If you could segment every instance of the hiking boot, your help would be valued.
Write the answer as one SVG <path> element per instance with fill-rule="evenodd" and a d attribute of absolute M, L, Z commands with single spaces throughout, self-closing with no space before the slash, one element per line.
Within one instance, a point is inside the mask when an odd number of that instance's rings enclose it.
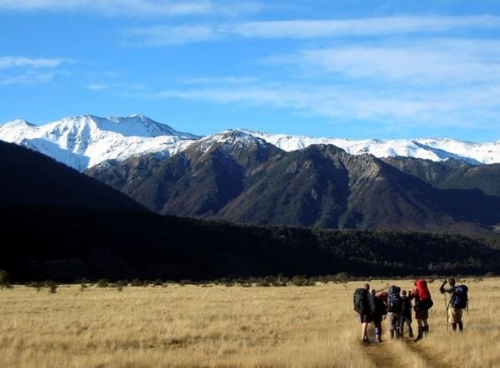
<path fill-rule="evenodd" d="M 413 341 L 416 342 L 422 339 L 423 337 L 424 327 L 420 327 L 419 325 L 418 330 L 418 334 L 415 340 Z"/>
<path fill-rule="evenodd" d="M 368 337 L 364 337 L 362 341 L 362 343 L 368 345 L 366 344 L 370 344 L 370 339 L 369 341 Z"/>
<path fill-rule="evenodd" d="M 380 334 L 377 334 L 375 338 L 375 342 L 380 343 L 382 342 Z"/>

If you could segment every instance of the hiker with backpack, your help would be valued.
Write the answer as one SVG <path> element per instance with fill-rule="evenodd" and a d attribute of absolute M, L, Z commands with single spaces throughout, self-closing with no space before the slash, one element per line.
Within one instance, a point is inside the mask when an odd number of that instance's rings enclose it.
<path fill-rule="evenodd" d="M 412 326 L 412 312 L 413 304 L 409 297 L 406 290 L 402 290 L 401 295 L 402 304 L 401 317 L 401 329 L 400 334 L 402 338 L 404 335 L 404 331 L 405 325 L 407 326 L 409 337 L 412 338 L 414 337 Z"/>
<path fill-rule="evenodd" d="M 387 293 L 383 292 L 376 296 L 376 290 L 372 288 L 372 294 L 374 299 L 375 309 L 372 319 L 375 329 L 375 342 L 379 343 L 382 342 L 382 321 L 384 317 L 387 313 L 386 299 Z"/>
<path fill-rule="evenodd" d="M 402 336 L 400 335 L 401 329 L 401 318 L 402 302 L 400 293 L 401 289 L 399 286 L 393 285 L 388 288 L 386 306 L 387 304 L 387 317 L 389 324 L 390 339 L 394 338 L 398 339 Z"/>
<path fill-rule="evenodd" d="M 417 320 L 418 330 L 418 335 L 414 341 L 416 342 L 420 340 L 429 333 L 429 326 L 428 322 L 429 314 L 429 310 L 433 305 L 433 301 L 431 297 L 431 294 L 427 286 L 426 280 L 419 279 L 413 284 L 415 285 L 414 289 L 410 292 L 409 296 L 410 300 L 414 300 L 414 304 L 413 308 L 415 313 L 415 319 Z"/>
<path fill-rule="evenodd" d="M 361 324 L 361 339 L 364 344 L 369 344 L 370 342 L 367 332 L 368 328 L 368 324 L 372 322 L 372 317 L 375 311 L 375 307 L 373 295 L 370 291 L 370 285 L 366 282 L 363 287 L 355 289 L 353 297 L 354 310 L 359 314 L 359 320 Z"/>
<path fill-rule="evenodd" d="M 448 323 L 452 325 L 453 331 L 457 331 L 457 326 L 459 331 L 463 331 L 463 310 L 467 308 L 468 300 L 468 287 L 465 285 L 456 285 L 456 282 L 454 278 L 449 278 L 448 280 L 444 280 L 439 290 L 441 294 L 448 293 L 451 295 L 449 302 L 447 303 Z M 445 288 L 446 283 L 448 283 L 450 287 Z"/>

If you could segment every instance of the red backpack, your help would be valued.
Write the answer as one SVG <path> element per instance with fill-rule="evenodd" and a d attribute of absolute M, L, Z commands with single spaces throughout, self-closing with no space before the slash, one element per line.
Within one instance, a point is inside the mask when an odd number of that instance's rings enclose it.
<path fill-rule="evenodd" d="M 416 310 L 421 309 L 430 309 L 433 305 L 433 303 L 430 292 L 428 288 L 426 280 L 417 280 L 416 284 L 416 296 L 414 309 Z"/>

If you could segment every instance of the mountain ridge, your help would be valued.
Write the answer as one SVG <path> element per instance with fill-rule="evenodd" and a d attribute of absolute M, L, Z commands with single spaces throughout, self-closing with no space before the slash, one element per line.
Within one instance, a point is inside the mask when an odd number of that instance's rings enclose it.
<path fill-rule="evenodd" d="M 220 137 L 231 132 L 241 132 L 241 139 L 250 136 L 259 138 L 287 152 L 303 149 L 311 145 L 320 144 L 331 144 L 341 148 L 350 154 L 357 155 L 367 153 L 379 158 L 390 157 L 413 157 L 437 162 L 452 159 L 460 160 L 475 165 L 500 163 L 500 141 L 481 143 L 456 140 L 449 138 L 431 138 L 383 140 L 377 139 L 359 140 L 335 138 L 317 138 L 306 136 L 295 136 L 280 134 L 270 134 L 243 129 L 231 129 L 206 136 L 180 132 L 166 124 L 160 123 L 140 114 L 136 114 L 126 117 L 110 117 L 106 118 L 89 115 L 67 117 L 57 121 L 41 125 L 36 125 L 20 119 L 0 124 L 0 140 L 18 144 L 40 152 L 82 172 L 89 168 L 109 160 L 122 161 L 130 157 L 153 153 L 159 157 L 168 157 L 184 150 L 199 139 L 205 139 L 215 141 Z"/>
<path fill-rule="evenodd" d="M 438 163 L 427 161 L 430 168 L 423 170 L 423 160 L 402 158 L 395 162 L 388 162 L 368 154 L 352 155 L 333 145 L 312 145 L 300 150 L 288 152 L 251 135 L 244 146 L 237 132 L 232 132 L 208 145 L 205 139 L 201 139 L 180 153 L 168 158 L 160 159 L 147 155 L 92 167 L 84 173 L 128 195 L 154 212 L 166 215 L 217 220 L 254 225 L 281 225 L 341 229 L 411 231 L 449 233 L 484 234 L 495 232 L 500 223 L 500 188 L 495 184 L 500 174 L 500 164 L 476 166 L 492 170 L 465 171 L 455 176 L 454 162 L 435 168 Z M 424 178 L 426 172 L 436 170 L 434 182 Z M 226 144 L 233 139 L 238 139 L 238 144 Z M 471 169 L 475 167 L 463 162 L 464 167 Z M 473 178 L 466 182 L 465 177 Z"/>
<path fill-rule="evenodd" d="M 315 145 L 303 150 L 288 152 L 250 136 L 246 145 L 227 145 L 239 135 L 233 132 L 204 151 L 194 146 L 169 158 L 161 159 L 152 154 L 129 158 L 122 162 L 113 162 L 115 170 L 102 173 L 105 179 L 120 172 L 119 182 L 131 184 L 135 197 L 142 195 L 154 201 L 169 191 L 178 205 L 201 210 L 210 217 L 227 201 L 229 217 L 243 214 L 268 226 L 251 226 L 234 223 L 158 214 L 138 204 L 128 196 L 40 153 L 12 143 L 0 142 L 0 170 L 4 176 L 0 184 L 0 220 L 5 241 L 0 244 L 0 267 L 16 282 L 53 280 L 66 283 L 81 280 L 221 280 L 255 277 L 306 275 L 312 277 L 329 275 L 371 277 L 384 277 L 447 274 L 482 275 L 499 272 L 500 239 L 491 232 L 481 233 L 499 222 L 500 192 L 494 186 L 490 189 L 494 195 L 485 196 L 481 190 L 438 190 L 419 179 L 421 169 L 432 165 L 430 172 L 438 185 L 463 176 L 485 180 L 497 183 L 499 165 L 473 166 L 463 163 L 457 166 L 465 171 L 455 174 L 455 162 L 434 163 L 417 159 L 397 158 L 390 164 L 370 155 L 354 156 L 333 145 Z M 289 226 L 283 223 L 292 221 L 308 224 L 317 220 L 318 226 Z M 269 226 L 271 215 L 282 225 Z M 150 180 L 144 191 L 140 190 L 145 178 Z M 327 226 L 337 223 L 344 225 L 334 229 Z M 412 231 L 411 223 L 422 226 Z M 435 227 L 421 227 L 427 223 Z M 247 190 L 244 196 L 236 195 Z"/>

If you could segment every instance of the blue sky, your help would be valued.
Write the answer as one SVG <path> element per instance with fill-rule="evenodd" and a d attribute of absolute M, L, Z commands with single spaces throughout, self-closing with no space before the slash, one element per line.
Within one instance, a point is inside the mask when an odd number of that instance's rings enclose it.
<path fill-rule="evenodd" d="M 205 135 L 233 128 L 244 128 L 270 133 L 358 139 L 447 138 L 484 142 L 500 140 L 500 1 L 493 0 L 462 1 L 440 0 L 381 1 L 377 0 L 240 0 L 236 1 L 222 0 L 0 0 L 0 124 L 19 118 L 41 125 L 70 116 L 89 114 L 105 117 L 142 114 L 182 131 Z"/>

